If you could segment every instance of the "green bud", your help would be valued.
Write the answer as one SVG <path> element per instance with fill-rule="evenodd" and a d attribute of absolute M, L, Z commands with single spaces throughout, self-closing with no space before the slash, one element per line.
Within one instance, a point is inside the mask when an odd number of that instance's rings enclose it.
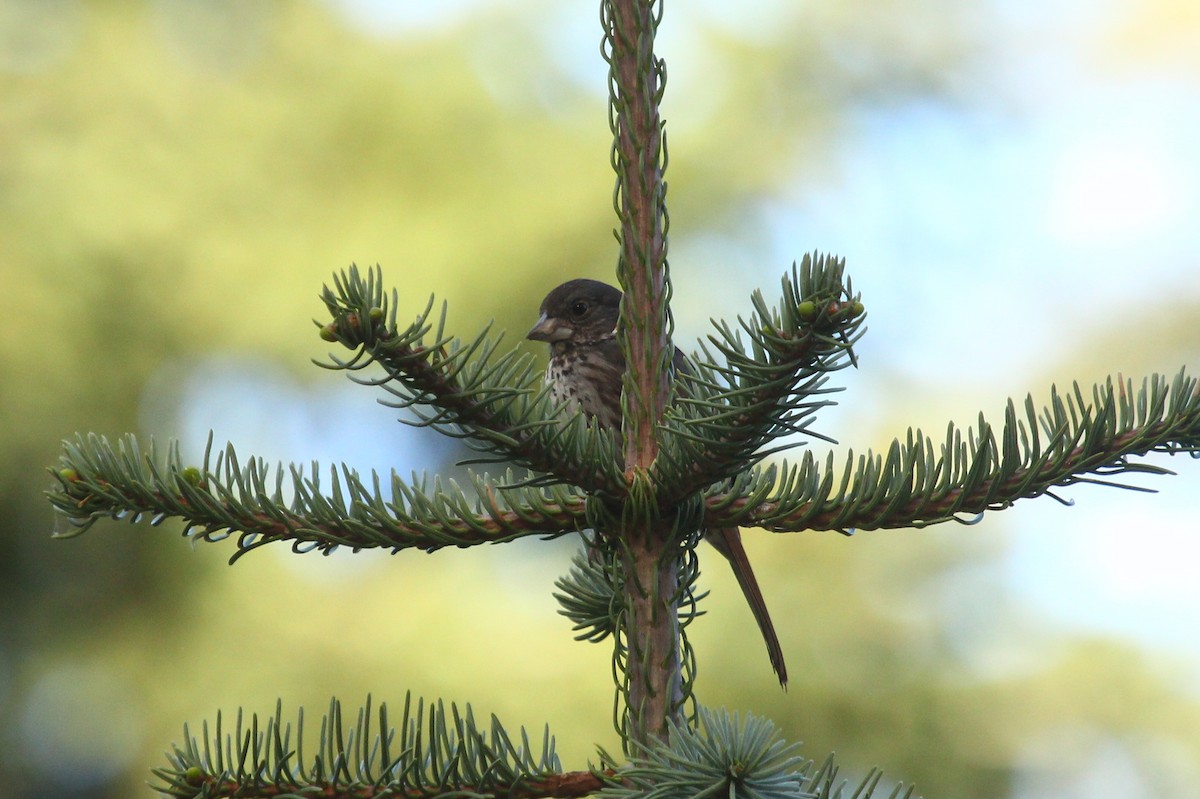
<path fill-rule="evenodd" d="M 205 775 L 201 768 L 197 766 L 190 766 L 184 773 L 184 780 L 190 785 L 199 785 L 205 781 Z"/>
<path fill-rule="evenodd" d="M 335 323 L 331 322 L 320 329 L 319 334 L 322 339 L 329 342 L 336 342 L 338 339 Z"/>
<path fill-rule="evenodd" d="M 809 321 L 815 318 L 816 314 L 816 305 L 812 300 L 807 300 L 799 303 L 796 308 L 797 313 L 801 319 Z"/>
<path fill-rule="evenodd" d="M 181 472 L 181 478 L 192 486 L 199 486 L 201 482 L 202 476 L 200 470 L 192 466 L 184 468 Z"/>
<path fill-rule="evenodd" d="M 373 307 L 368 311 L 368 316 L 371 321 L 377 322 L 383 319 L 384 313 L 383 309 L 377 307 Z"/>
<path fill-rule="evenodd" d="M 63 468 L 58 471 L 58 477 L 65 482 L 77 482 L 80 477 L 77 471 L 72 468 Z"/>

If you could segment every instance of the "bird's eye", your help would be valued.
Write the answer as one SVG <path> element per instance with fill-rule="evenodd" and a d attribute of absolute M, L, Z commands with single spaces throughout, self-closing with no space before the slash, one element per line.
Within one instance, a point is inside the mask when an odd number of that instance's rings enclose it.
<path fill-rule="evenodd" d="M 588 302 L 579 299 L 570 306 L 569 312 L 573 318 L 582 318 L 588 311 L 590 306 Z"/>

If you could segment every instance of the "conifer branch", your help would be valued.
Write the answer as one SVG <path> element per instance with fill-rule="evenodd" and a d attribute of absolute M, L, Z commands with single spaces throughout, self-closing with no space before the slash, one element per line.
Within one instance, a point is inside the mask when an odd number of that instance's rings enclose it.
<path fill-rule="evenodd" d="M 335 357 L 322 367 L 347 371 L 356 383 L 384 388 L 392 397 L 385 406 L 409 409 L 419 418 L 415 425 L 431 427 L 489 455 L 482 462 L 508 461 L 588 489 L 618 494 L 623 491 L 614 441 L 582 419 L 563 425 L 543 383 L 541 371 L 533 369 L 531 358 L 514 350 L 497 355 L 502 336 L 490 337 L 486 329 L 467 344 L 445 334 L 445 306 L 435 320 L 432 316 L 433 297 L 408 327 L 400 328 L 396 321 L 398 297 L 394 289 L 389 302 L 383 288 L 381 271 L 377 266 L 364 277 L 355 265 L 334 276 L 334 287 L 324 287 L 321 297 L 333 319 L 320 328 L 323 339 L 339 343 L 356 352 L 348 361 Z M 355 374 L 377 363 L 384 371 L 383 377 L 359 377 Z"/>
<path fill-rule="evenodd" d="M 676 611 L 686 591 L 679 583 L 680 543 L 696 533 L 679 515 L 664 514 L 651 471 L 659 455 L 659 425 L 668 400 L 673 349 L 670 344 L 669 286 L 667 256 L 666 149 L 659 109 L 666 81 L 665 63 L 655 55 L 654 43 L 662 11 L 661 0 L 601 0 L 602 52 L 609 66 L 609 121 L 613 135 L 612 164 L 617 176 L 613 203 L 620 225 L 617 237 L 620 244 L 617 272 L 624 296 L 616 334 L 626 361 L 621 402 L 626 487 L 614 525 L 598 526 L 618 543 L 625 599 L 616 618 L 614 661 L 619 673 L 617 726 L 626 747 L 667 737 L 669 723 L 683 724 L 691 686 L 682 676 L 688 658 Z"/>
<path fill-rule="evenodd" d="M 666 139 L 658 108 L 666 85 L 666 63 L 655 55 L 654 42 L 662 9 L 660 0 L 618 0 L 602 3 L 603 49 L 609 67 L 610 125 L 613 136 L 611 158 L 617 176 L 613 205 L 621 226 L 615 234 L 620 244 L 618 278 L 625 295 L 617 334 L 626 358 L 623 399 L 625 469 L 648 472 L 658 455 L 656 428 L 666 406 L 673 353 L 670 343 L 669 282 L 667 256 L 669 226 L 666 205 Z"/>
<path fill-rule="evenodd" d="M 604 762 L 616 776 L 599 793 L 600 799 L 695 799 L 699 797 L 753 797 L 757 799 L 840 799 L 846 795 L 847 784 L 838 777 L 839 770 L 831 755 L 819 766 L 798 754 L 798 744 L 785 744 L 773 722 L 748 713 L 743 724 L 737 714 L 701 708 L 695 725 L 686 728 L 672 723 L 667 740 L 653 740 L 633 753 L 628 764 L 620 767 L 608 757 Z M 872 768 L 851 795 L 849 799 L 872 799 L 883 774 Z M 914 787 L 897 784 L 889 795 L 891 799 L 910 799 Z"/>
<path fill-rule="evenodd" d="M 266 799 L 290 796 L 319 796 L 331 799 L 365 799 L 407 797 L 426 799 L 466 795 L 504 799 L 572 798 L 600 790 L 612 776 L 599 771 L 563 772 L 548 728 L 537 743 L 522 729 L 513 737 L 493 714 L 489 725 L 478 725 L 469 704 L 461 712 L 456 705 L 414 699 L 407 695 L 397 728 L 392 726 L 386 703 L 373 710 L 369 697 L 352 722 L 344 716 L 339 701 L 332 700 L 328 714 L 322 719 L 314 749 L 307 751 L 302 710 L 294 727 L 282 718 L 282 703 L 277 703 L 275 714 L 260 721 L 256 714 L 247 722 L 239 710 L 232 731 L 227 731 L 218 713 L 212 732 L 205 721 L 199 740 L 185 727 L 183 744 L 168 755 L 169 766 L 154 770 L 157 791 L 170 797 L 229 796 Z"/>
<path fill-rule="evenodd" d="M 485 543 L 499 543 L 530 535 L 558 535 L 587 526 L 587 499 L 571 486 L 516 486 L 510 473 L 501 486 L 476 474 L 471 477 L 472 498 L 456 482 L 414 477 L 408 484 L 393 473 L 386 483 L 373 471 L 368 482 L 346 466 L 330 469 L 330 491 L 324 494 L 315 462 L 308 473 L 296 466 L 272 468 L 256 457 L 241 465 L 231 445 L 213 456 L 211 438 L 200 466 L 184 466 L 176 444 L 170 444 L 166 458 L 160 458 L 153 440 L 145 454 L 131 435 L 114 444 L 92 434 L 65 442 L 60 468 L 52 471 L 59 485 L 47 493 L 50 501 L 76 528 L 62 537 L 81 534 L 103 517 L 136 521 L 149 514 L 154 525 L 175 517 L 188 524 L 184 534 L 196 540 L 213 542 L 236 536 L 237 550 L 231 561 L 260 546 L 288 541 L 296 552 L 327 551 L 336 547 L 434 550 Z"/>
<path fill-rule="evenodd" d="M 775 450 L 763 449 L 774 439 L 796 433 L 826 438 L 808 428 L 818 409 L 833 403 L 824 396 L 840 389 L 824 388 L 829 374 L 853 363 L 852 344 L 860 335 L 865 316 L 862 304 L 843 281 L 844 261 L 815 253 L 804 257 L 800 266 L 782 279 L 782 298 L 777 310 L 769 307 L 758 291 L 751 297 L 755 310 L 748 321 L 738 318 L 738 329 L 717 321 L 718 334 L 708 338 L 721 357 L 720 361 L 704 346 L 705 360 L 696 361 L 694 374 L 681 376 L 683 389 L 669 415 L 662 455 L 656 465 L 655 476 L 663 486 L 659 499 L 669 505 L 713 483 L 736 476 Z"/>
<path fill-rule="evenodd" d="M 611 562 L 597 555 L 594 542 L 589 542 L 584 552 L 575 556 L 569 573 L 555 581 L 557 592 L 553 595 L 560 605 L 559 613 L 572 621 L 576 639 L 597 643 L 611 637 L 615 631 L 615 621 L 622 611 L 626 593 L 620 571 L 613 572 Z M 700 573 L 698 561 L 693 550 L 689 550 L 680 561 L 681 571 L 679 577 L 683 598 L 677 605 L 680 628 L 684 628 L 705 612 L 698 609 L 698 603 L 706 597 L 708 592 L 696 590 Z"/>
<path fill-rule="evenodd" d="M 1091 403 L 1077 384 L 1067 396 L 1052 391 L 1050 405 L 1039 412 L 1027 396 L 1022 416 L 1010 400 L 999 434 L 982 417 L 977 432 L 951 426 L 940 446 L 917 429 L 882 454 L 847 455 L 842 470 L 831 453 L 822 468 L 810 454 L 797 463 L 760 466 L 709 487 L 704 496 L 704 524 L 759 527 L 780 532 L 893 528 L 928 525 L 1008 507 L 1019 499 L 1054 494 L 1052 489 L 1083 482 L 1114 486 L 1117 474 L 1170 474 L 1168 469 L 1129 460 L 1153 452 L 1200 452 L 1200 391 L 1196 380 L 1181 373 L 1172 380 L 1153 375 L 1135 393 L 1132 380 L 1093 387 Z M 195 540 L 217 541 L 236 536 L 237 556 L 269 543 L 288 542 L 298 552 L 346 547 L 427 550 L 502 542 L 529 535 L 559 535 L 595 526 L 595 502 L 571 485 L 515 486 L 512 474 L 497 483 L 473 475 L 470 495 L 453 481 L 370 477 L 366 482 L 350 468 L 332 469 L 326 494 L 315 463 L 307 473 L 298 466 L 272 468 L 256 457 L 242 465 L 231 446 L 214 454 L 210 443 L 200 466 L 184 466 L 174 443 L 162 459 L 153 441 L 145 454 L 132 436 L 114 443 L 90 434 L 66 441 L 49 500 L 76 528 L 59 536 L 79 535 L 102 517 L 136 521 L 148 515 L 153 525 L 172 517 L 182 519 Z"/>
<path fill-rule="evenodd" d="M 197 737 L 185 724 L 182 744 L 174 745 L 165 766 L 153 769 L 153 789 L 164 796 L 185 799 L 232 796 L 254 799 L 318 796 L 327 799 L 446 799 L 469 796 L 479 799 L 567 799 L 595 795 L 609 799 L 637 799 L 648 796 L 671 799 L 719 794 L 780 799 L 842 797 L 846 787 L 831 756 L 819 768 L 797 754 L 797 746 L 783 743 L 773 723 L 750 715 L 742 725 L 737 716 L 701 709 L 696 729 L 672 726 L 669 742 L 654 743 L 622 765 L 601 751 L 600 766 L 586 771 L 564 772 L 547 727 L 538 741 L 523 728 L 511 734 L 494 714 L 486 724 L 477 723 L 472 707 L 418 699 L 406 695 L 397 724 L 384 703 L 374 708 L 370 699 L 351 716 L 335 698 L 320 722 L 314 742 L 301 709 L 294 724 L 284 719 L 280 701 L 273 714 L 263 718 L 238 711 L 231 726 L 219 712 L 211 726 L 205 720 Z M 881 778 L 873 768 L 852 795 L 857 799 L 870 799 Z M 911 796 L 898 785 L 891 798 Z"/>
<path fill-rule="evenodd" d="M 838 470 L 832 453 L 822 470 L 810 454 L 799 463 L 757 468 L 706 492 L 706 523 L 752 526 L 782 532 L 919 527 L 951 520 L 973 522 L 985 511 L 1003 509 L 1024 498 L 1048 495 L 1062 502 L 1051 490 L 1081 482 L 1149 491 L 1112 480 L 1119 474 L 1171 474 L 1170 470 L 1155 465 L 1131 462 L 1129 458 L 1155 452 L 1200 454 L 1200 387 L 1182 371 L 1172 380 L 1157 375 L 1147 378 L 1135 394 L 1132 380 L 1093 386 L 1090 403 L 1077 383 L 1066 396 L 1052 389 L 1049 406 L 1038 412 L 1031 396 L 1026 398 L 1022 414 L 1010 399 L 999 434 L 981 415 L 977 430 L 962 431 L 951 424 L 940 447 L 919 430 L 910 430 L 905 442 L 894 441 L 885 454 L 847 455 L 845 468 Z"/>

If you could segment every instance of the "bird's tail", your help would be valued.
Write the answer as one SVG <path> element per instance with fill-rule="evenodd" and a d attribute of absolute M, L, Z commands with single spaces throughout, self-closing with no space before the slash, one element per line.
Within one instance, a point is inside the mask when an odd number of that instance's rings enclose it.
<path fill-rule="evenodd" d="M 764 599 L 742 543 L 740 531 L 736 526 L 709 530 L 706 539 L 729 560 L 736 578 L 761 632 L 768 651 L 770 662 L 782 686 L 786 688 L 788 676 L 782 649 Z"/>

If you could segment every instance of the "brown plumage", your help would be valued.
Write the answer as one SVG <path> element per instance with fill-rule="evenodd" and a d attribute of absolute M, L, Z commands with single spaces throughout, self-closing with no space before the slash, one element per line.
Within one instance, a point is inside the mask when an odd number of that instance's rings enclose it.
<path fill-rule="evenodd" d="M 551 353 L 546 375 L 554 401 L 567 404 L 568 409 L 593 417 L 601 427 L 620 432 L 622 412 L 620 403 L 623 376 L 626 366 L 624 356 L 616 339 L 616 328 L 622 297 L 620 290 L 599 281 L 576 278 L 557 287 L 542 302 L 539 321 L 527 334 L 528 339 L 548 342 Z M 743 546 L 738 527 L 707 530 L 704 537 L 728 559 L 766 643 L 771 664 L 784 687 L 788 681 L 782 650 L 765 603 Z M 691 371 L 684 354 L 676 348 L 672 360 L 677 372 Z"/>

